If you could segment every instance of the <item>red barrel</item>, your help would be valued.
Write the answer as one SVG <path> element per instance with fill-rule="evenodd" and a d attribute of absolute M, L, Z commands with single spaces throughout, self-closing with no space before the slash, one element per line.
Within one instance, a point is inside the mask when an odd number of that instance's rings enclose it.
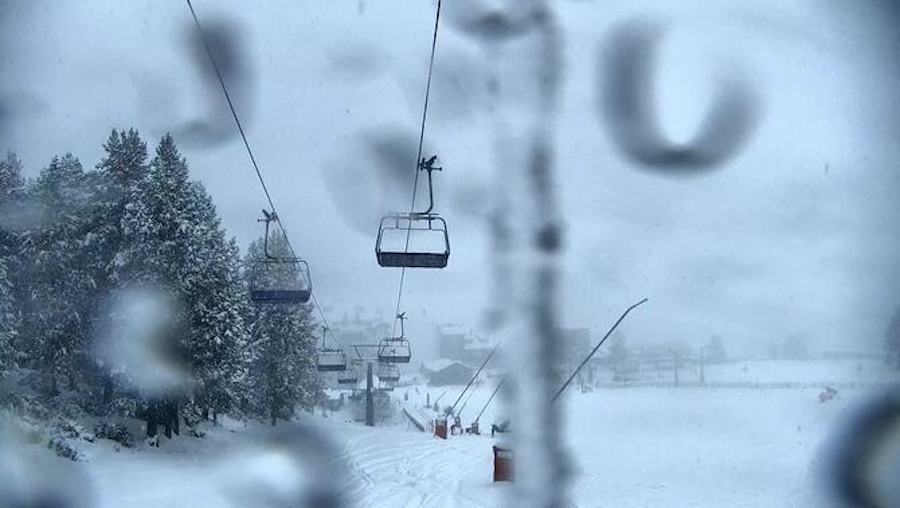
<path fill-rule="evenodd" d="M 493 446 L 494 464 L 493 482 L 504 481 L 513 481 L 513 457 L 512 450 L 501 448 L 497 446 Z"/>
<path fill-rule="evenodd" d="M 439 438 L 447 439 L 447 422 L 446 418 L 440 418 L 435 420 L 434 427 L 434 435 Z"/>

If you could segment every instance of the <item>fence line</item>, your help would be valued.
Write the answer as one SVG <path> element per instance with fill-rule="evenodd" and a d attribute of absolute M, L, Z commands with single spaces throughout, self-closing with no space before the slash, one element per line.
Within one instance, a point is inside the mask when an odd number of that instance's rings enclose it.
<path fill-rule="evenodd" d="M 605 382 L 597 383 L 593 387 L 599 389 L 655 388 L 703 388 L 726 389 L 822 389 L 826 387 L 851 390 L 857 389 L 887 388 L 897 386 L 898 382 L 830 382 L 826 381 L 818 382 L 756 382 L 748 381 L 726 382 L 681 382 L 677 385 L 671 382 L 625 381 L 621 382 Z"/>

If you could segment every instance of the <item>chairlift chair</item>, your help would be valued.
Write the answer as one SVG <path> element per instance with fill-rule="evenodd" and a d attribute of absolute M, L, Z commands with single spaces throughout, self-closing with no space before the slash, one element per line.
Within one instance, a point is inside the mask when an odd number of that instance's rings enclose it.
<path fill-rule="evenodd" d="M 347 368 L 345 352 L 338 348 L 322 348 L 317 351 L 317 358 L 316 360 L 317 370 L 321 372 L 334 372 L 345 371 Z"/>
<path fill-rule="evenodd" d="M 358 382 L 358 369 L 351 367 L 345 370 L 337 375 L 337 383 L 340 385 L 356 385 Z"/>
<path fill-rule="evenodd" d="M 383 363 L 379 362 L 377 376 L 380 381 L 384 383 L 396 383 L 400 378 L 399 368 L 395 365 L 387 363 Z"/>
<path fill-rule="evenodd" d="M 384 338 L 379 342 L 378 355 L 378 361 L 386 363 L 409 363 L 411 359 L 411 350 L 409 341 L 403 337 Z"/>
<path fill-rule="evenodd" d="M 446 221 L 433 211 L 434 204 L 433 193 L 432 172 L 443 169 L 434 165 L 437 155 L 427 159 L 422 159 L 418 165 L 418 170 L 428 172 L 429 206 L 425 211 L 405 213 L 398 212 L 387 215 L 381 218 L 375 249 L 378 264 L 383 267 L 426 268 L 443 268 L 447 266 L 450 252 L 450 245 Z M 434 249 L 417 247 L 410 251 L 410 241 L 414 234 L 417 239 L 433 238 L 440 243 L 440 247 Z M 403 238 L 405 232 L 405 241 L 402 247 L 398 244 L 386 245 L 385 236 Z"/>
<path fill-rule="evenodd" d="M 400 336 L 382 339 L 379 343 L 377 355 L 379 362 L 392 364 L 401 363 L 409 363 L 411 359 L 411 351 L 410 342 L 405 337 L 405 329 L 404 322 L 406 318 L 405 313 L 401 313 L 396 317 L 400 322 L 401 328 L 401 332 Z"/>
<path fill-rule="evenodd" d="M 338 372 L 347 370 L 347 362 L 346 355 L 342 348 L 328 348 L 326 342 L 327 327 L 323 327 L 322 347 L 317 350 L 316 361 L 317 370 L 321 372 Z"/>
<path fill-rule="evenodd" d="M 264 218 L 258 222 L 265 222 L 265 232 L 263 248 L 263 259 L 254 263 L 250 268 L 250 296 L 252 302 L 262 304 L 300 304 L 308 302 L 311 296 L 311 279 L 308 265 L 305 260 L 292 256 L 277 256 L 270 253 L 268 248 L 269 232 L 269 223 L 279 220 L 276 215 L 263 210 Z"/>

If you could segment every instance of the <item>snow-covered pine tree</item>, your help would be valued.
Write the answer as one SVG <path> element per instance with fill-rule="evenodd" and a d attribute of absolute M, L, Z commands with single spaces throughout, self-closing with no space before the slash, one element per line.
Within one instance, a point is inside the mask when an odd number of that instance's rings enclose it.
<path fill-rule="evenodd" d="M 55 158 L 42 171 L 29 189 L 29 197 L 44 211 L 41 225 L 24 233 L 21 247 L 22 251 L 24 295 L 21 357 L 31 366 L 40 369 L 49 395 L 57 393 L 57 381 L 64 376 L 70 388 L 75 388 L 82 368 L 88 356 L 88 335 L 91 309 L 88 296 L 94 291 L 94 280 L 84 267 L 84 211 L 90 202 L 91 194 L 86 175 L 79 161 L 71 153 Z"/>
<path fill-rule="evenodd" d="M 6 258 L 0 256 L 0 380 L 4 377 L 9 369 L 14 367 L 15 360 L 13 347 L 18 331 L 18 321 L 14 305 L 14 301 L 12 293 L 12 284 L 7 264 Z"/>
<path fill-rule="evenodd" d="M 0 203 L 6 203 L 23 192 L 25 183 L 22 174 L 22 163 L 13 152 L 7 152 L 5 158 L 0 161 Z"/>
<path fill-rule="evenodd" d="M 215 414 L 233 409 L 246 366 L 242 359 L 242 351 L 248 340 L 248 333 L 244 321 L 247 310 L 247 302 L 240 276 L 240 252 L 235 242 L 226 240 L 214 207 L 208 195 L 199 183 L 195 183 L 191 188 L 195 232 L 192 239 L 195 243 L 190 251 L 184 277 L 184 299 L 191 317 L 188 358 L 198 384 L 194 398 L 195 405 L 205 413 L 209 409 Z"/>
<path fill-rule="evenodd" d="M 146 219 L 142 202 L 147 197 L 148 157 L 146 145 L 135 130 L 121 131 L 113 130 L 104 146 L 105 156 L 96 166 L 100 174 L 98 194 L 93 216 L 94 224 L 91 247 L 96 255 L 95 269 L 104 280 L 100 281 L 103 294 L 132 282 L 132 276 L 140 281 L 143 274 L 133 266 L 141 257 L 134 252 L 136 243 L 142 241 L 138 234 Z"/>
<path fill-rule="evenodd" d="M 12 230 L 19 229 L 14 223 L 16 210 L 21 201 L 24 190 L 24 179 L 22 175 L 22 164 L 15 154 L 8 152 L 3 160 L 0 160 L 0 377 L 15 364 L 15 348 L 19 325 L 19 315 L 17 301 L 14 291 L 18 263 L 19 235 Z"/>
<path fill-rule="evenodd" d="M 278 419 L 289 419 L 297 408 L 311 408 L 317 399 L 322 387 L 316 371 L 315 360 L 316 345 L 315 326 L 309 304 L 299 305 L 257 305 L 252 307 L 248 320 L 250 328 L 250 367 L 248 375 L 248 397 L 245 403 L 248 412 L 259 417 L 268 418 L 274 426 Z M 265 277 L 260 277 L 259 268 L 264 261 L 263 240 L 257 240 L 250 246 L 245 265 L 247 278 L 290 284 L 299 274 L 296 267 L 281 263 L 278 270 L 267 270 Z M 273 232 L 269 239 L 269 251 L 276 256 L 290 256 L 287 243 L 281 233 Z"/>
<path fill-rule="evenodd" d="M 151 267 L 164 287 L 176 294 L 183 307 L 184 333 L 181 342 L 185 363 L 190 366 L 196 383 L 192 399 L 200 411 L 219 413 L 231 409 L 237 392 L 236 385 L 243 376 L 241 353 L 247 334 L 243 319 L 246 303 L 239 274 L 240 255 L 236 244 L 227 241 L 212 201 L 200 183 L 189 181 L 188 165 L 179 153 L 172 137 L 167 134 L 162 139 L 151 162 L 146 207 L 151 224 L 144 229 L 147 234 L 144 247 L 147 267 Z"/>
<path fill-rule="evenodd" d="M 130 283 L 137 270 L 128 262 L 134 259 L 130 242 L 137 236 L 132 234 L 130 240 L 126 239 L 126 230 L 137 227 L 131 217 L 145 195 L 148 170 L 146 145 L 135 130 L 121 131 L 112 130 L 104 146 L 105 155 L 96 166 L 98 171 L 87 176 L 94 191 L 93 207 L 87 215 L 85 242 L 85 268 L 92 276 L 96 287 L 89 301 L 93 309 L 102 311 L 106 308 L 104 303 L 114 291 Z M 115 393 L 113 375 L 102 368 L 95 373 L 101 386 L 100 411 L 107 411 L 117 406 L 125 415 L 130 415 L 135 402 L 134 395 L 127 392 Z M 105 320 L 110 316 L 93 316 Z M 130 216 L 125 216 L 131 209 Z"/>

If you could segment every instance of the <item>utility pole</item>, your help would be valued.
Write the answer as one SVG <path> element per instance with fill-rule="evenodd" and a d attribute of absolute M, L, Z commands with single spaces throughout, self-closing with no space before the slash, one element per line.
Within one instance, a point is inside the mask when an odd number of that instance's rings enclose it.
<path fill-rule="evenodd" d="M 701 384 L 705 384 L 705 377 L 704 362 L 705 358 L 704 357 L 704 353 L 705 347 L 701 345 L 700 352 L 700 382 Z"/>
<path fill-rule="evenodd" d="M 674 386 L 677 387 L 679 386 L 679 372 L 680 362 L 679 353 L 673 350 L 673 356 L 674 378 Z"/>
<path fill-rule="evenodd" d="M 372 362 L 367 362 L 367 374 L 366 397 L 366 420 L 365 424 L 370 427 L 374 426 L 374 415 L 373 392 L 373 367 Z"/>

